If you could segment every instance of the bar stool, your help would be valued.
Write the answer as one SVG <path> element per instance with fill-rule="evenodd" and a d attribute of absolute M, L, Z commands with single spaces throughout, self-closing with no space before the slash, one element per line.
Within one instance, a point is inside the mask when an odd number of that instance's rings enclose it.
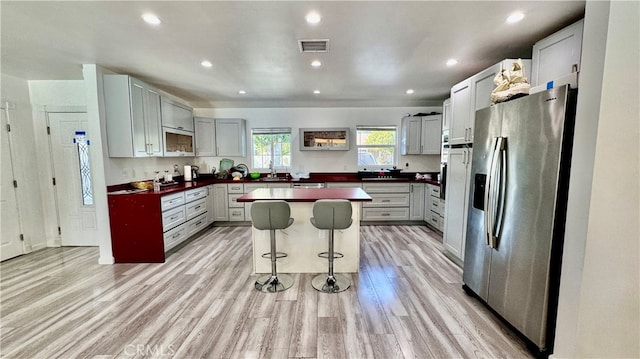
<path fill-rule="evenodd" d="M 343 291 L 349 288 L 350 284 L 350 280 L 346 277 L 338 274 L 334 274 L 334 259 L 344 257 L 343 253 L 334 252 L 334 230 L 346 229 L 350 227 L 352 223 L 352 208 L 351 203 L 347 200 L 317 200 L 313 206 L 313 216 L 310 220 L 315 227 L 322 230 L 329 230 L 328 248 L 328 252 L 323 252 L 317 255 L 323 258 L 328 258 L 328 275 L 321 274 L 312 279 L 312 285 L 316 290 L 327 293 L 334 293 Z"/>
<path fill-rule="evenodd" d="M 256 201 L 252 203 L 251 210 L 252 222 L 254 227 L 259 230 L 270 230 L 270 252 L 262 254 L 262 258 L 271 258 L 271 274 L 266 275 L 259 277 L 255 283 L 255 288 L 263 292 L 278 292 L 283 291 L 289 288 L 293 285 L 293 279 L 290 275 L 283 274 L 277 275 L 276 260 L 287 256 L 286 253 L 276 251 L 276 245 L 275 234 L 276 230 L 288 228 L 294 221 L 290 216 L 290 207 L 288 203 L 280 200 L 273 201 Z"/>

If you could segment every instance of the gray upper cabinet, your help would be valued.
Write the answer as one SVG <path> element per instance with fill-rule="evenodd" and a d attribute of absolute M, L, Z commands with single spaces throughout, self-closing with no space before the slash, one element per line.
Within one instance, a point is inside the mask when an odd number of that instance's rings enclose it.
<path fill-rule="evenodd" d="M 160 96 L 157 90 L 143 82 L 127 75 L 120 75 L 110 74 L 103 77 L 104 95 L 105 105 L 108 149 L 110 157 L 142 157 L 163 156 L 162 132 L 161 123 Z"/>
<path fill-rule="evenodd" d="M 440 154 L 441 146 L 441 133 L 442 115 L 430 115 L 428 116 L 408 116 L 402 119 L 401 150 L 401 155 L 414 154 Z"/>
<path fill-rule="evenodd" d="M 245 157 L 247 144 L 246 137 L 246 120 L 242 119 L 215 119 L 215 141 L 217 156 L 228 156 Z"/>
<path fill-rule="evenodd" d="M 531 86 L 537 86 L 545 84 L 550 81 L 554 81 L 580 70 L 582 41 L 584 21 L 581 20 L 535 43 L 533 47 L 532 62 L 532 66 L 530 80 Z"/>
<path fill-rule="evenodd" d="M 161 97 L 161 104 L 162 126 L 190 132 L 194 131 L 193 111 L 191 107 L 174 101 L 165 97 Z"/>
<path fill-rule="evenodd" d="M 196 148 L 195 155 L 205 157 L 212 157 L 217 155 L 216 149 L 215 130 L 215 120 L 211 118 L 196 117 L 194 118 L 195 128 L 195 144 Z"/>

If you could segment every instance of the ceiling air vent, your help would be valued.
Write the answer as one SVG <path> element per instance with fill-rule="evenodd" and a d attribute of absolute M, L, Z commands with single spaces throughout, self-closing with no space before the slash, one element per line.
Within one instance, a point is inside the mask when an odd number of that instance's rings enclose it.
<path fill-rule="evenodd" d="M 299 48 L 301 53 L 307 53 L 328 52 L 329 39 L 315 39 L 313 40 L 299 40 Z"/>

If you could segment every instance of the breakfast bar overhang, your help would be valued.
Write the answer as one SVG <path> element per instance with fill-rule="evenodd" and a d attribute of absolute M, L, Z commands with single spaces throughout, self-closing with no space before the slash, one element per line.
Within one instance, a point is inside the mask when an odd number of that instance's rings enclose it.
<path fill-rule="evenodd" d="M 291 210 L 291 216 L 294 220 L 293 224 L 286 229 L 278 231 L 277 238 L 277 250 L 289 254 L 284 258 L 278 259 L 278 271 L 282 273 L 321 273 L 326 271 L 327 265 L 327 259 L 318 257 L 318 253 L 327 251 L 328 231 L 315 228 L 309 220 L 313 217 L 312 208 L 315 201 L 321 199 L 345 199 L 351 202 L 353 223 L 348 229 L 335 231 L 335 251 L 344 254 L 344 258 L 335 261 L 335 273 L 349 273 L 358 272 L 359 264 L 361 202 L 373 200 L 362 188 L 264 188 L 255 190 L 238 198 L 238 202 L 252 202 L 262 200 L 283 200 L 289 203 Z M 262 257 L 263 253 L 269 252 L 270 244 L 269 231 L 252 229 L 253 252 L 253 267 L 255 273 L 269 273 L 271 269 L 270 260 Z"/>

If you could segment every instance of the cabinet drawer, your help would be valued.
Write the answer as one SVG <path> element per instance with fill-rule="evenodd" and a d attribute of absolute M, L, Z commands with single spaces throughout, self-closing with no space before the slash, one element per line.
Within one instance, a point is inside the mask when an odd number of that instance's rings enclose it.
<path fill-rule="evenodd" d="M 186 220 L 189 221 L 198 216 L 207 212 L 206 199 L 207 198 L 202 198 L 202 199 L 194 201 L 185 205 L 186 211 Z"/>
<path fill-rule="evenodd" d="M 186 218 L 186 213 L 184 205 L 179 207 L 175 208 L 162 213 L 163 232 L 165 232 L 172 228 L 173 228 L 185 222 Z"/>
<path fill-rule="evenodd" d="M 438 186 L 433 185 L 429 185 L 429 192 L 432 197 L 436 197 L 439 198 L 440 196 L 440 187 Z"/>
<path fill-rule="evenodd" d="M 431 207 L 430 209 L 431 211 L 436 213 L 441 216 L 444 214 L 444 208 L 441 203 L 439 199 L 437 200 L 433 200 L 431 203 Z"/>
<path fill-rule="evenodd" d="M 362 220 L 366 221 L 369 220 L 383 221 L 388 220 L 388 221 L 399 220 L 409 220 L 409 208 L 363 208 L 362 214 Z"/>
<path fill-rule="evenodd" d="M 244 193 L 244 191 L 243 184 L 227 184 L 227 189 L 228 193 Z"/>
<path fill-rule="evenodd" d="M 188 229 L 186 225 L 181 225 L 171 230 L 166 232 L 163 236 L 164 246 L 164 251 L 166 252 L 174 247 L 188 238 Z"/>
<path fill-rule="evenodd" d="M 238 198 L 244 195 L 245 194 L 239 193 L 241 194 L 229 194 L 228 197 L 228 207 L 231 208 L 244 208 L 244 203 L 241 203 L 237 202 L 237 198 Z"/>
<path fill-rule="evenodd" d="M 436 228 L 441 230 L 442 226 L 441 216 L 439 214 L 432 211 L 431 211 L 428 219 L 428 223 L 429 223 Z"/>
<path fill-rule="evenodd" d="M 409 193 L 374 193 L 369 195 L 373 198 L 371 202 L 363 202 L 363 207 L 408 207 L 410 202 L 410 197 Z"/>
<path fill-rule="evenodd" d="M 161 197 L 161 209 L 163 212 L 167 210 L 184 204 L 185 202 L 184 192 L 179 192 L 181 193 L 170 194 L 172 195 L 166 195 Z"/>
<path fill-rule="evenodd" d="M 190 221 L 185 224 L 187 227 L 187 236 L 189 237 L 195 234 L 203 229 L 207 227 L 208 223 L 207 221 L 206 214 L 203 214 L 199 216 Z"/>
<path fill-rule="evenodd" d="M 327 187 L 325 188 L 362 188 L 362 184 L 357 182 L 327 182 L 325 186 Z"/>
<path fill-rule="evenodd" d="M 249 184 L 244 184 L 244 193 L 249 193 L 253 191 L 254 190 L 261 188 L 267 188 L 267 186 L 266 184 L 256 183 L 251 183 Z"/>
<path fill-rule="evenodd" d="M 190 202 L 198 199 L 207 197 L 208 192 L 207 187 L 202 187 L 200 188 L 199 188 L 188 190 L 184 192 L 185 196 L 185 202 Z"/>
<path fill-rule="evenodd" d="M 362 188 L 363 188 L 365 192 L 370 193 L 406 193 L 410 192 L 410 185 L 407 183 L 395 183 L 391 184 L 387 183 L 365 183 Z"/>
<path fill-rule="evenodd" d="M 244 208 L 230 208 L 229 211 L 229 221 L 245 221 L 244 210 Z"/>

